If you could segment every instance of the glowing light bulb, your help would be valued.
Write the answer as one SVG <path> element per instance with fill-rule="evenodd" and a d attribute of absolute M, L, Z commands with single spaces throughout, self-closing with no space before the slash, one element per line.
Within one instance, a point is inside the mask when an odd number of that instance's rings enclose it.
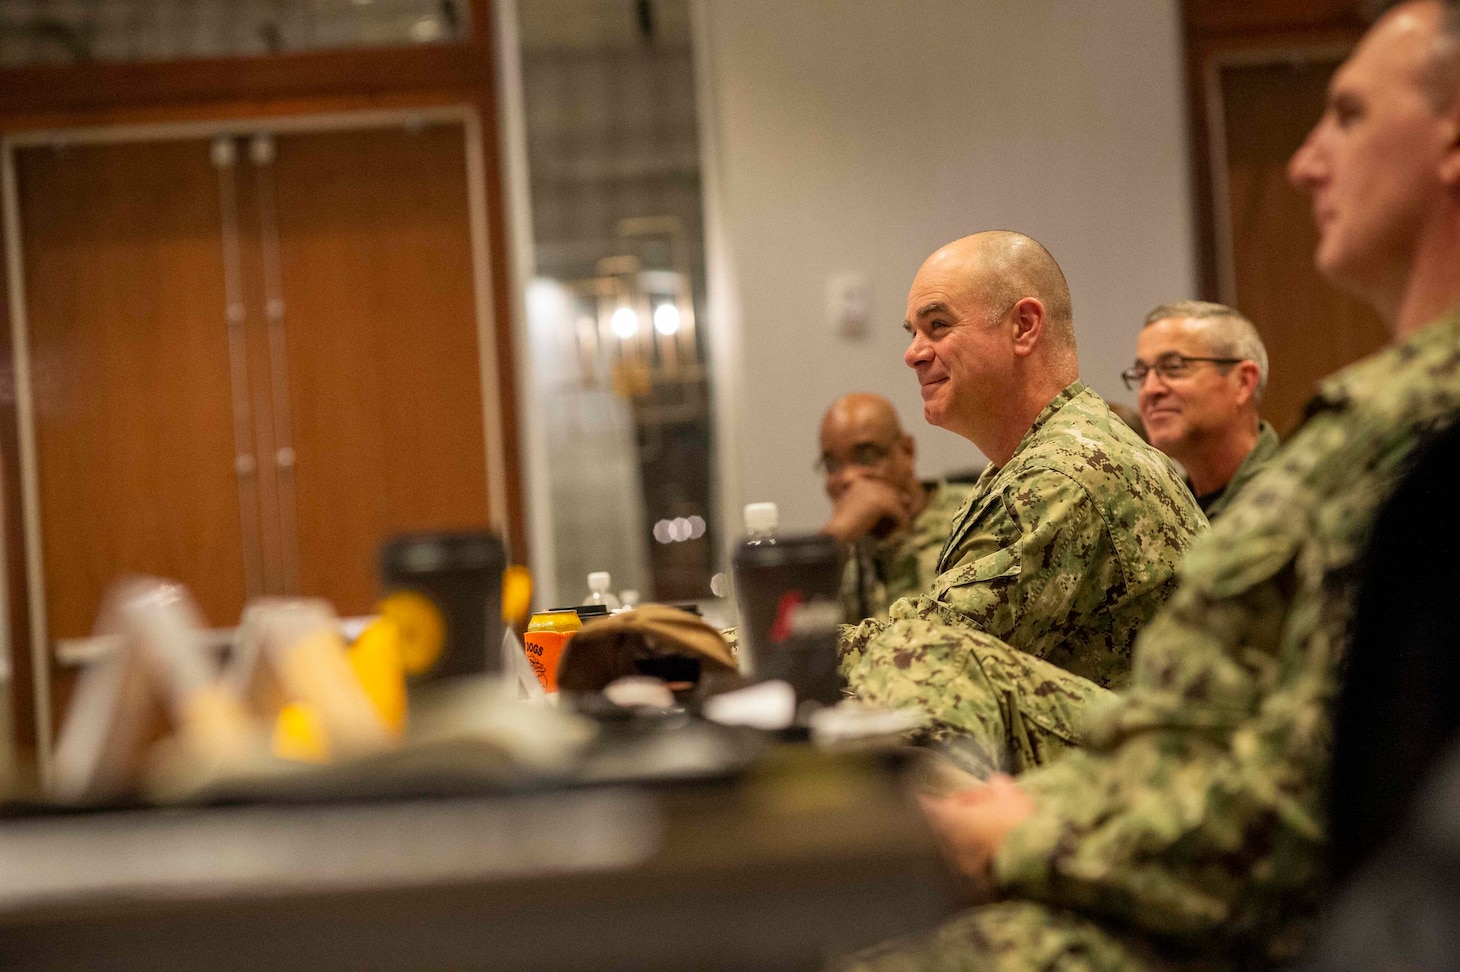
<path fill-rule="evenodd" d="M 616 336 L 625 340 L 632 338 L 638 334 L 640 324 L 638 315 L 631 307 L 621 306 L 613 312 L 610 321 L 611 328 Z"/>
<path fill-rule="evenodd" d="M 681 316 L 677 307 L 671 303 L 663 303 L 656 308 L 653 315 L 653 322 L 655 330 L 662 335 L 671 336 L 679 331 L 681 324 Z"/>

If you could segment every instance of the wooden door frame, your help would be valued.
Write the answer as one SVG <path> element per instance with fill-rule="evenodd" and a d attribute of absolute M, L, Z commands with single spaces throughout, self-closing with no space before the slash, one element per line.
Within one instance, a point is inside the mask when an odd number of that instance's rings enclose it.
<path fill-rule="evenodd" d="M 1271 57 L 1278 52 L 1353 47 L 1366 27 L 1359 0 L 1285 0 L 1260 3 L 1249 0 L 1180 0 L 1184 60 L 1192 210 L 1194 217 L 1199 296 L 1221 302 L 1223 293 L 1218 217 L 1227 201 L 1218 191 L 1216 170 L 1226 155 L 1223 144 L 1214 140 L 1209 88 L 1221 62 L 1231 58 Z"/>
<path fill-rule="evenodd" d="M 1203 113 L 1206 138 L 1205 154 L 1209 162 L 1206 205 L 1211 213 L 1208 247 L 1211 258 L 1211 279 L 1206 288 L 1216 301 L 1232 307 L 1241 306 L 1236 284 L 1236 257 L 1227 164 L 1226 107 L 1221 84 L 1223 70 L 1228 68 L 1274 66 L 1344 60 L 1353 44 L 1331 41 L 1301 45 L 1244 47 L 1212 51 L 1203 63 Z"/>
<path fill-rule="evenodd" d="M 503 180 L 492 0 L 470 0 L 471 31 L 463 42 L 384 49 L 326 51 L 252 58 L 28 68 L 0 71 L 0 132 L 8 165 L 14 145 L 49 131 L 73 132 L 213 124 L 220 130 L 307 125 L 310 119 L 403 116 L 413 113 L 457 112 L 471 119 L 467 126 L 469 193 L 482 218 L 472 220 L 476 298 L 483 371 L 496 374 L 496 395 L 483 383 L 484 414 L 495 405 L 498 421 L 494 430 L 501 462 L 493 468 L 492 439 L 488 439 L 489 493 L 516 561 L 525 562 L 527 553 L 516 397 L 513 287 Z M 21 763 L 48 761 L 52 726 L 49 656 L 31 643 L 36 626 L 30 605 L 31 546 L 20 499 L 24 494 L 21 419 L 15 395 L 0 395 L 0 536 L 5 558 L 0 595 L 0 645 L 11 663 L 12 735 Z M 0 365 L 16 376 L 17 350 L 9 280 L 0 278 Z M 7 250 L 14 225 L 0 229 Z"/>

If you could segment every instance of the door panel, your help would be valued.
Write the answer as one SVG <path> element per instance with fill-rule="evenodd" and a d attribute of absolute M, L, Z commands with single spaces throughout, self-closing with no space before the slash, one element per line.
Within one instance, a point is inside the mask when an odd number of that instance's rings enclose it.
<path fill-rule="evenodd" d="M 1262 412 L 1284 434 L 1297 422 L 1317 380 L 1382 347 L 1390 337 L 1375 313 L 1360 301 L 1336 290 L 1318 274 L 1311 259 L 1318 242 L 1308 198 L 1287 183 L 1285 166 L 1323 110 L 1327 82 L 1338 61 L 1227 66 L 1220 73 L 1223 101 L 1236 305 L 1255 322 L 1269 351 L 1271 376 Z"/>
<path fill-rule="evenodd" d="M 16 158 L 34 399 L 40 513 L 50 637 L 55 638 L 89 634 L 102 593 L 115 578 L 127 573 L 148 573 L 181 580 L 192 589 L 210 624 L 235 624 L 244 599 L 243 545 L 239 493 L 234 474 L 234 446 L 217 179 L 205 141 L 87 145 L 19 150 Z"/>
<path fill-rule="evenodd" d="M 489 520 L 480 360 L 475 302 L 463 127 L 456 123 L 411 130 L 401 128 L 279 135 L 272 175 L 276 193 L 287 343 L 289 420 L 296 463 L 293 472 L 300 586 L 304 593 L 329 598 L 343 614 L 367 612 L 378 593 L 374 555 L 382 538 L 401 531 L 485 526 Z"/>
<path fill-rule="evenodd" d="M 246 600 L 245 560 L 251 544 L 264 591 L 326 597 L 343 615 L 369 612 L 377 597 L 376 552 L 382 539 L 403 531 L 482 527 L 489 518 L 479 344 L 463 125 L 454 122 L 415 129 L 387 128 L 275 135 L 273 159 L 251 157 L 252 140 L 235 137 L 236 163 L 216 171 L 207 138 L 21 149 L 16 158 L 34 391 L 41 529 L 50 638 L 87 635 L 106 586 L 124 573 L 148 573 L 180 580 L 193 590 L 211 626 L 235 625 Z M 245 396 L 234 403 L 227 316 L 230 300 L 241 308 Z M 243 418 L 243 447 L 258 463 L 241 488 L 235 476 L 235 415 Z M 221 215 L 219 187 L 232 202 L 237 224 Z"/>

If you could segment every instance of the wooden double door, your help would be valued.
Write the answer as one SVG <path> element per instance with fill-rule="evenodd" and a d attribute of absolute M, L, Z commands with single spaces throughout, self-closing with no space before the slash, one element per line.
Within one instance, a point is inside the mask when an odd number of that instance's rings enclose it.
<path fill-rule="evenodd" d="M 234 626 L 247 599 L 267 593 L 327 597 L 342 615 L 368 612 L 377 597 L 376 551 L 381 539 L 403 531 L 479 527 L 504 520 L 500 423 L 481 218 L 480 185 L 473 186 L 471 119 L 413 117 L 406 123 L 338 119 L 194 132 L 93 132 L 10 145 L 11 285 L 33 638 L 45 646 L 88 634 L 104 591 L 121 575 L 141 573 L 176 579 L 191 588 L 210 626 Z"/>

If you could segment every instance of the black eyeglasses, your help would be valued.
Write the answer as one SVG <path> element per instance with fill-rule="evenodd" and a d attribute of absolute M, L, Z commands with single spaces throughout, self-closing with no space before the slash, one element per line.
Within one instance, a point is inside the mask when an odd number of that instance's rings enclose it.
<path fill-rule="evenodd" d="M 1153 371 L 1164 381 L 1180 380 L 1190 375 L 1194 363 L 1210 363 L 1218 365 L 1233 365 L 1247 359 L 1235 358 L 1193 357 L 1178 355 L 1168 355 L 1161 358 L 1150 366 L 1139 362 L 1132 367 L 1121 372 L 1121 378 L 1128 389 L 1134 391 L 1139 390 L 1149 373 Z"/>
<path fill-rule="evenodd" d="M 873 443 L 860 443 L 852 448 L 849 460 L 845 460 L 826 454 L 821 455 L 813 465 L 813 470 L 822 475 L 835 475 L 850 465 L 866 468 L 871 468 L 880 464 L 890 455 L 891 447 Z"/>

